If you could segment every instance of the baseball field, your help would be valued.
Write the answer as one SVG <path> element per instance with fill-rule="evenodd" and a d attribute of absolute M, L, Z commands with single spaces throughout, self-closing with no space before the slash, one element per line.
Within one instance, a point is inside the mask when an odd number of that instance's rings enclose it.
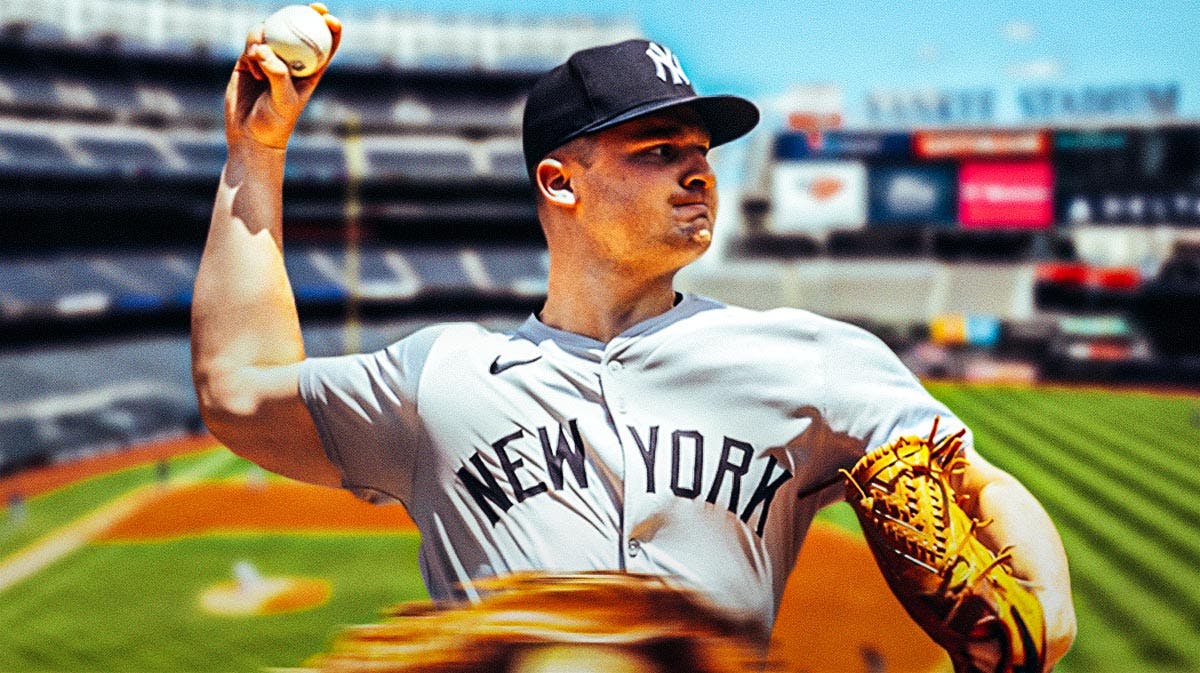
<path fill-rule="evenodd" d="M 377 621 L 379 608 L 424 596 L 416 561 L 417 535 L 401 508 L 368 506 L 339 491 L 307 487 L 270 476 L 203 438 L 149 447 L 124 455 L 0 479 L 0 495 L 9 498 L 0 518 L 0 672 L 228 672 L 299 666 L 325 648 L 340 625 Z M 971 425 L 981 453 L 1021 479 L 1039 497 L 1059 526 L 1070 557 L 1079 628 L 1076 646 L 1057 670 L 1079 672 L 1200 671 L 1200 500 L 1200 395 L 931 383 L 927 386 Z M 789 671 L 923 673 L 946 670 L 946 660 L 901 612 L 876 571 L 847 507 L 824 511 L 800 557 L 776 628 L 777 656 Z"/>

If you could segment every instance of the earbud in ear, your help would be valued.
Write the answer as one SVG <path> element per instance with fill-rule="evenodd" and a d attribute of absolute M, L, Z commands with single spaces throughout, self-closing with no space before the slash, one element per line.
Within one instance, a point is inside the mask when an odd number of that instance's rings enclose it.
<path fill-rule="evenodd" d="M 544 197 L 552 203 L 563 206 L 575 206 L 576 198 L 562 163 L 555 159 L 548 158 L 541 160 L 536 169 L 537 187 Z"/>

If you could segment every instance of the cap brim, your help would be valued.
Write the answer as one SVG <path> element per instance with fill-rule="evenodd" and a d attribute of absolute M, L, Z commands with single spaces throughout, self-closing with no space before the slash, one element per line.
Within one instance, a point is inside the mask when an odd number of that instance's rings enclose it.
<path fill-rule="evenodd" d="M 687 106 L 694 109 L 710 134 L 710 146 L 715 147 L 741 137 L 753 129 L 761 117 L 756 105 L 747 99 L 730 95 L 713 95 L 676 98 L 648 102 L 625 111 L 611 118 L 594 122 L 561 141 L 564 143 L 576 137 L 606 129 L 644 116 L 674 107 Z"/>

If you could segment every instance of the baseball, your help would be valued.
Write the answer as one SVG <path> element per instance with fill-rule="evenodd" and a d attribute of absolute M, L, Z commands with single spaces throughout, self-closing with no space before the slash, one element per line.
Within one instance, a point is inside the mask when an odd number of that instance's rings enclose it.
<path fill-rule="evenodd" d="M 332 45 L 332 36 L 323 16 L 311 7 L 304 5 L 289 5 L 277 11 L 267 18 L 263 25 L 265 41 L 278 57 L 287 64 L 292 76 L 300 78 L 311 75 L 329 59 Z"/>

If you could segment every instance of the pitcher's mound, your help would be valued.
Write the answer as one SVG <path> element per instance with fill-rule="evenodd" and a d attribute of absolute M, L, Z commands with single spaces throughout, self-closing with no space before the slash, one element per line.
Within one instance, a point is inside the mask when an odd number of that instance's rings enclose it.
<path fill-rule="evenodd" d="M 264 577 L 252 585 L 232 580 L 218 583 L 203 591 L 199 599 L 201 607 L 212 614 L 234 616 L 268 615 L 302 611 L 323 605 L 330 598 L 331 590 L 329 582 L 324 579 L 296 577 Z"/>

